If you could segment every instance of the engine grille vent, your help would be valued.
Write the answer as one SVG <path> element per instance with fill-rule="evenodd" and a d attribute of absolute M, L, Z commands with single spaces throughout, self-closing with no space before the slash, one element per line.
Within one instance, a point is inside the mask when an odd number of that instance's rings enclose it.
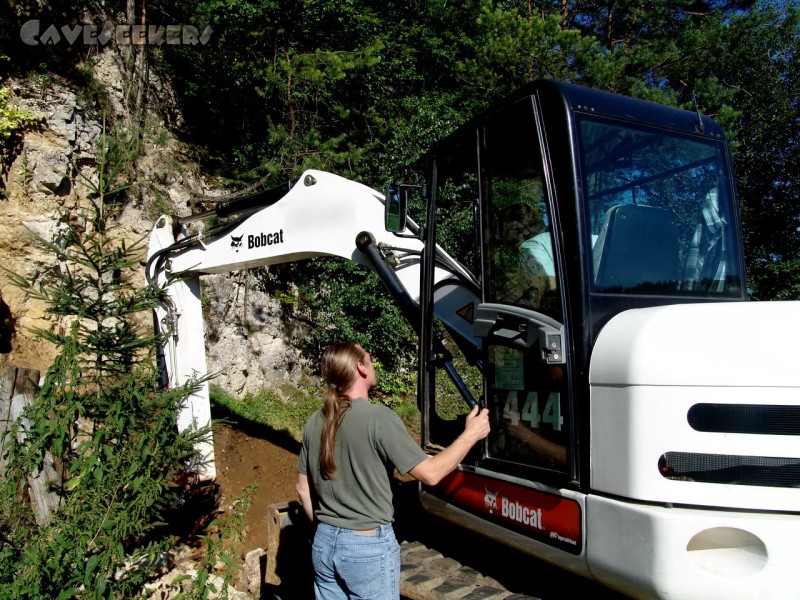
<path fill-rule="evenodd" d="M 800 488 L 800 458 L 780 458 L 692 453 L 686 452 L 667 452 L 660 458 L 658 466 L 660 474 L 667 479 L 708 483 L 787 488 Z"/>
<path fill-rule="evenodd" d="M 688 412 L 687 418 L 690 426 L 697 431 L 708 432 L 753 434 L 766 435 L 783 435 L 796 436 L 800 435 L 800 406 L 770 405 L 745 405 L 704 403 L 692 406 Z"/>

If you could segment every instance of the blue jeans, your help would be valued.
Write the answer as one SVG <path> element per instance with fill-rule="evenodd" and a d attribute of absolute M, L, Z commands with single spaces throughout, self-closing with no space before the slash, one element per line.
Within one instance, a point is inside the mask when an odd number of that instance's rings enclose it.
<path fill-rule="evenodd" d="M 319 522 L 312 545 L 312 562 L 314 569 L 315 600 L 399 600 L 400 550 L 391 524 L 385 524 L 370 534 L 359 533 Z"/>

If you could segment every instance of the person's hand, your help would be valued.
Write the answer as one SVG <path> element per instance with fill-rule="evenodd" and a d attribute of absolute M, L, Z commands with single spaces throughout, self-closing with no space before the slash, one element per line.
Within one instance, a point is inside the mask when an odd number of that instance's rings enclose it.
<path fill-rule="evenodd" d="M 478 405 L 475 405 L 470 413 L 466 418 L 465 429 L 465 433 L 472 439 L 474 443 L 487 437 L 490 431 L 489 416 L 489 411 L 485 408 L 481 409 Z"/>
<path fill-rule="evenodd" d="M 506 421 L 510 421 L 510 424 L 515 426 L 518 425 L 520 418 L 520 413 L 510 408 L 506 405 L 503 410 L 502 418 Z"/>
<path fill-rule="evenodd" d="M 521 424 L 520 419 L 520 413 L 506 406 L 504 407 L 502 416 L 503 420 L 502 424 L 504 429 L 515 438 L 525 441 L 530 432 L 529 428 Z"/>

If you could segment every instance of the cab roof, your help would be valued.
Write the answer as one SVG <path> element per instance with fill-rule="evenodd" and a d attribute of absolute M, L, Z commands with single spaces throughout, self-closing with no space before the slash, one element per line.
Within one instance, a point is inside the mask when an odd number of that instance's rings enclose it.
<path fill-rule="evenodd" d="M 721 127 L 709 117 L 699 113 L 676 108 L 645 100 L 638 99 L 567 83 L 550 80 L 538 80 L 525 85 L 516 92 L 497 102 L 468 121 L 452 133 L 441 140 L 431 149 L 426 158 L 429 159 L 443 148 L 450 146 L 482 122 L 523 98 L 530 96 L 538 96 L 542 104 L 550 107 L 560 104 L 567 113 L 580 113 L 603 116 L 627 122 L 645 124 L 714 139 L 725 139 L 725 134 Z"/>

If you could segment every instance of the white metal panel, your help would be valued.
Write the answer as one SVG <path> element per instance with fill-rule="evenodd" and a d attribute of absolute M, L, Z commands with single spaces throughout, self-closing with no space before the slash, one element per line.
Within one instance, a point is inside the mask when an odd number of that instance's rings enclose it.
<path fill-rule="evenodd" d="M 633 504 L 615 499 L 591 495 L 586 499 L 587 547 L 589 567 L 594 577 L 608 586 L 640 599 L 661 598 L 688 600 L 706 600 L 713 598 L 732 600 L 787 600 L 800 598 L 796 569 L 800 535 L 800 516 L 794 515 L 671 508 Z"/>
<path fill-rule="evenodd" d="M 768 488 L 744 485 L 730 485 L 671 480 L 662 476 L 658 469 L 659 458 L 666 452 L 683 452 L 789 458 L 800 458 L 800 441 L 797 436 L 714 433 L 696 431 L 688 424 L 687 415 L 690 406 L 699 403 L 760 404 L 795 405 L 798 401 L 798 391 L 790 388 L 729 388 L 662 386 L 593 386 L 591 401 L 591 486 L 593 490 L 645 501 L 769 510 L 797 511 L 800 506 L 800 488 Z"/>
<path fill-rule="evenodd" d="M 668 451 L 714 455 L 800 459 L 800 440 L 799 436 L 701 432 L 691 428 L 686 415 L 696 403 L 798 406 L 800 395 L 800 302 L 735 303 L 669 306 L 626 311 L 614 317 L 601 332 L 593 350 L 590 371 L 591 488 L 595 490 L 637 500 L 750 509 L 796 511 L 800 503 L 800 489 L 676 481 L 664 478 L 658 470 L 658 459 Z"/>
<path fill-rule="evenodd" d="M 800 387 L 800 302 L 741 302 L 674 305 L 624 311 L 612 318 L 600 333 L 592 352 L 590 379 L 591 385 L 646 385 L 667 386 Z"/>
<path fill-rule="evenodd" d="M 171 312 L 160 306 L 154 311 L 160 332 L 171 332 L 163 347 L 164 357 L 170 389 L 178 388 L 192 379 L 206 377 L 207 371 L 199 278 L 195 276 L 184 280 L 173 281 L 168 288 L 168 294 L 173 306 Z M 208 382 L 204 381 L 194 390 L 178 413 L 177 425 L 179 432 L 191 427 L 203 428 L 211 424 L 211 417 Z M 216 473 L 213 438 L 210 432 L 207 437 L 196 444 L 197 457 L 189 467 L 196 472 L 201 481 L 215 480 Z M 174 242 L 169 226 L 156 227 L 150 237 L 149 250 L 150 255 Z M 158 282 L 161 286 L 165 283 L 165 275 L 160 273 Z"/>

